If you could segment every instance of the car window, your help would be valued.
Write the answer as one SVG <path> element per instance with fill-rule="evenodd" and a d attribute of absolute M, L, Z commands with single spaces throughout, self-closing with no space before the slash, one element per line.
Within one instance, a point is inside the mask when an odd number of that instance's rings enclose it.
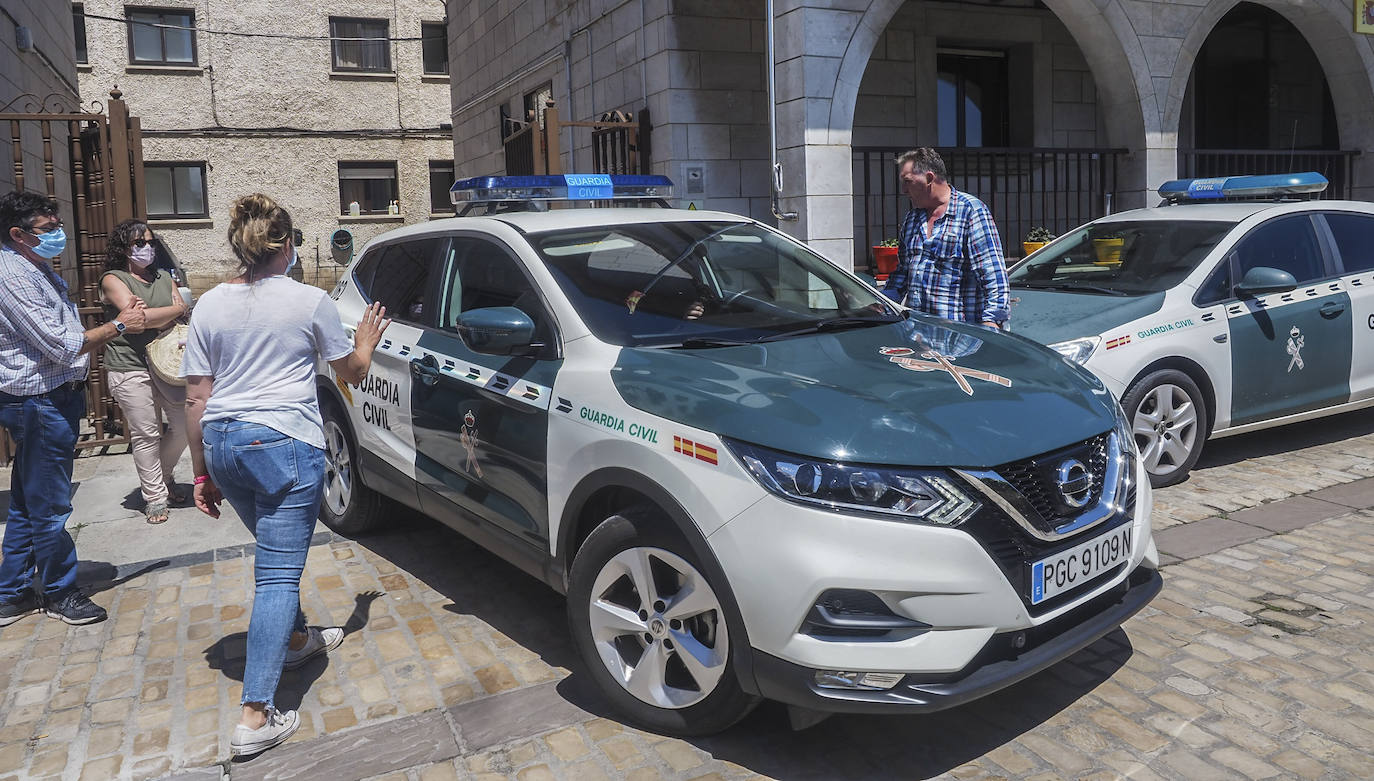
<path fill-rule="evenodd" d="M 1342 262 L 1345 273 L 1354 273 L 1374 269 L 1374 216 L 1336 213 L 1328 213 L 1324 215 L 1334 237 Z"/>
<path fill-rule="evenodd" d="M 359 277 L 360 288 L 370 300 L 380 302 L 386 307 L 388 318 L 424 325 L 432 320 L 426 309 L 425 295 L 432 263 L 443 239 L 433 238 L 400 242 L 383 247 L 366 287 Z"/>
<path fill-rule="evenodd" d="M 1169 290 L 1190 274 L 1236 223 L 1216 221 L 1154 219 L 1150 220 L 1097 222 L 1083 226 L 1015 267 L 1009 275 L 1010 284 L 1019 287 L 1064 290 L 1077 292 L 1132 296 Z"/>
<path fill-rule="evenodd" d="M 453 330 L 460 314 L 475 309 L 495 307 L 514 307 L 529 315 L 535 326 L 534 339 L 554 351 L 553 321 L 518 261 L 502 246 L 486 239 L 471 237 L 454 237 L 449 248 L 449 269 L 446 287 L 446 306 L 443 318 L 443 327 Z"/>
<path fill-rule="evenodd" d="M 1194 303 L 1198 306 L 1206 306 L 1226 300 L 1233 296 L 1233 285 L 1231 277 L 1231 265 L 1229 255 L 1218 266 L 1199 288 L 1194 298 Z"/>
<path fill-rule="evenodd" d="M 1269 267 L 1289 272 L 1300 285 L 1326 277 L 1323 261 L 1311 219 L 1306 215 L 1294 215 L 1265 222 L 1249 232 L 1237 245 L 1235 252 L 1238 262 L 1238 274 L 1242 280 L 1249 270 L 1258 267 Z"/>
<path fill-rule="evenodd" d="M 368 292 L 371 288 L 376 269 L 384 252 L 383 248 L 373 248 L 361 257 L 352 270 L 353 275 L 359 290 L 366 296 L 371 296 Z"/>
<path fill-rule="evenodd" d="M 890 303 L 807 248 L 752 223 L 667 221 L 551 231 L 532 235 L 531 241 L 588 327 L 604 342 L 625 346 L 675 346 L 697 339 L 745 341 L 776 337 L 837 318 L 860 318 L 859 326 L 897 317 Z"/>

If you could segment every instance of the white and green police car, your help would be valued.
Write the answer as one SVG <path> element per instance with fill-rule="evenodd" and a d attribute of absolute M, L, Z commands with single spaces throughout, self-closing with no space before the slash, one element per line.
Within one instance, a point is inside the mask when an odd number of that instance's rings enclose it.
<path fill-rule="evenodd" d="M 395 317 L 362 384 L 342 384 L 322 365 L 320 390 L 329 446 L 324 522 L 344 534 L 387 527 L 387 498 L 437 518 L 567 595 L 572 635 L 591 677 L 628 720 L 666 733 L 691 734 L 724 730 L 764 697 L 788 703 L 797 724 L 827 712 L 933 712 L 987 694 L 1043 669 L 1117 628 L 1156 594 L 1161 584 L 1149 520 L 1150 492 L 1121 409 L 1093 375 L 1030 340 L 903 312 L 863 282 L 776 230 L 735 214 L 638 207 L 513 210 L 524 203 L 666 196 L 671 183 L 661 177 L 484 177 L 455 184 L 455 201 L 484 204 L 486 213 L 401 228 L 371 240 L 333 293 L 347 325 L 377 300 Z"/>
<path fill-rule="evenodd" d="M 1071 231 L 1022 261 L 1009 274 L 1015 332 L 1049 345 L 1095 373 L 1122 400 L 1141 456 L 1155 488 L 1182 480 L 1197 461 L 1206 440 L 1360 408 L 1374 403 L 1374 203 L 1332 200 L 1294 200 L 1290 196 L 1322 192 L 1328 181 L 1317 173 L 1174 180 L 1158 189 L 1166 205 L 1114 214 Z"/>

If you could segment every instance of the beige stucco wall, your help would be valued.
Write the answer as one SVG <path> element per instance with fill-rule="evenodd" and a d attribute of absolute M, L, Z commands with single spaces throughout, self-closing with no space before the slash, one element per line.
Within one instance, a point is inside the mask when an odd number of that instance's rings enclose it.
<path fill-rule="evenodd" d="M 196 14 L 197 65 L 189 68 L 129 66 L 127 25 L 86 18 L 89 64 L 80 75 L 82 97 L 99 98 L 117 83 L 132 113 L 143 121 L 145 161 L 206 161 L 209 219 L 153 223 L 192 277 L 193 287 L 202 287 L 235 269 L 226 237 L 229 207 L 235 197 L 261 190 L 285 203 L 307 239 L 301 255 L 311 267 L 317 241 L 325 271 L 329 268 L 327 241 L 340 226 L 354 232 L 356 245 L 385 230 L 429 218 L 428 161 L 452 159 L 453 148 L 448 127 L 448 77 L 423 76 L 420 41 L 391 41 L 392 75 L 331 75 L 329 16 L 388 18 L 390 37 L 420 38 L 422 22 L 443 22 L 444 10 L 439 0 L 403 0 L 382 4 L 360 0 L 339 0 L 327 6 L 259 0 L 85 0 L 86 14 L 123 17 L 125 7 L 188 8 Z M 340 216 L 337 166 L 338 161 L 393 161 L 397 163 L 401 218 Z M 313 41 L 215 34 L 211 31 L 312 35 Z M 325 272 L 320 284 L 333 282 Z"/>

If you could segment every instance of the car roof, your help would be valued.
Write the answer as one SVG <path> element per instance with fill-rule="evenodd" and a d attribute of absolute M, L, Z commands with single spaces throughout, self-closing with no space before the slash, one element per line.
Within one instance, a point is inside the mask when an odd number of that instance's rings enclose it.
<path fill-rule="evenodd" d="M 542 212 L 529 211 L 511 212 L 494 215 L 443 218 L 395 229 L 377 237 L 389 241 L 393 239 L 413 237 L 458 230 L 490 230 L 501 223 L 525 233 L 534 233 L 552 230 L 577 229 L 609 225 L 675 222 L 728 222 L 749 223 L 754 221 L 740 215 L 713 211 L 631 207 L 627 208 L 588 208 L 554 209 Z"/>
<path fill-rule="evenodd" d="M 1299 201 L 1265 201 L 1198 203 L 1150 207 L 1119 212 L 1099 219 L 1097 223 L 1136 221 L 1218 221 L 1238 223 L 1260 212 L 1273 211 L 1280 213 L 1320 210 L 1338 210 L 1374 212 L 1374 204 L 1363 201 L 1333 200 L 1303 200 Z"/>

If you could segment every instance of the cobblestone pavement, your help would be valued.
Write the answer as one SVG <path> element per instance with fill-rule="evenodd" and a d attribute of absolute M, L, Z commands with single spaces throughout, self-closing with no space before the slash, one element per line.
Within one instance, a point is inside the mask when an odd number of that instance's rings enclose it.
<path fill-rule="evenodd" d="M 1192 480 L 1156 493 L 1166 587 L 1158 599 L 1124 627 L 1055 668 L 970 706 L 922 717 L 835 716 L 804 732 L 790 731 L 782 707 L 766 704 L 725 735 L 683 742 L 618 724 L 590 693 L 568 641 L 562 597 L 451 532 L 417 519 L 388 534 L 351 541 L 324 535 L 310 553 L 301 599 L 313 624 L 345 624 L 349 636 L 331 657 L 285 675 L 278 705 L 301 710 L 302 729 L 291 741 L 248 762 L 228 762 L 227 736 L 236 719 L 251 591 L 251 548 L 225 548 L 194 565 L 120 568 L 116 580 L 93 584 L 93 598 L 112 612 L 109 622 L 80 628 L 33 616 L 0 630 L 0 779 L 204 778 L 571 779 L 898 778 L 1369 778 L 1374 776 L 1374 479 L 1374 411 L 1213 443 Z"/>

